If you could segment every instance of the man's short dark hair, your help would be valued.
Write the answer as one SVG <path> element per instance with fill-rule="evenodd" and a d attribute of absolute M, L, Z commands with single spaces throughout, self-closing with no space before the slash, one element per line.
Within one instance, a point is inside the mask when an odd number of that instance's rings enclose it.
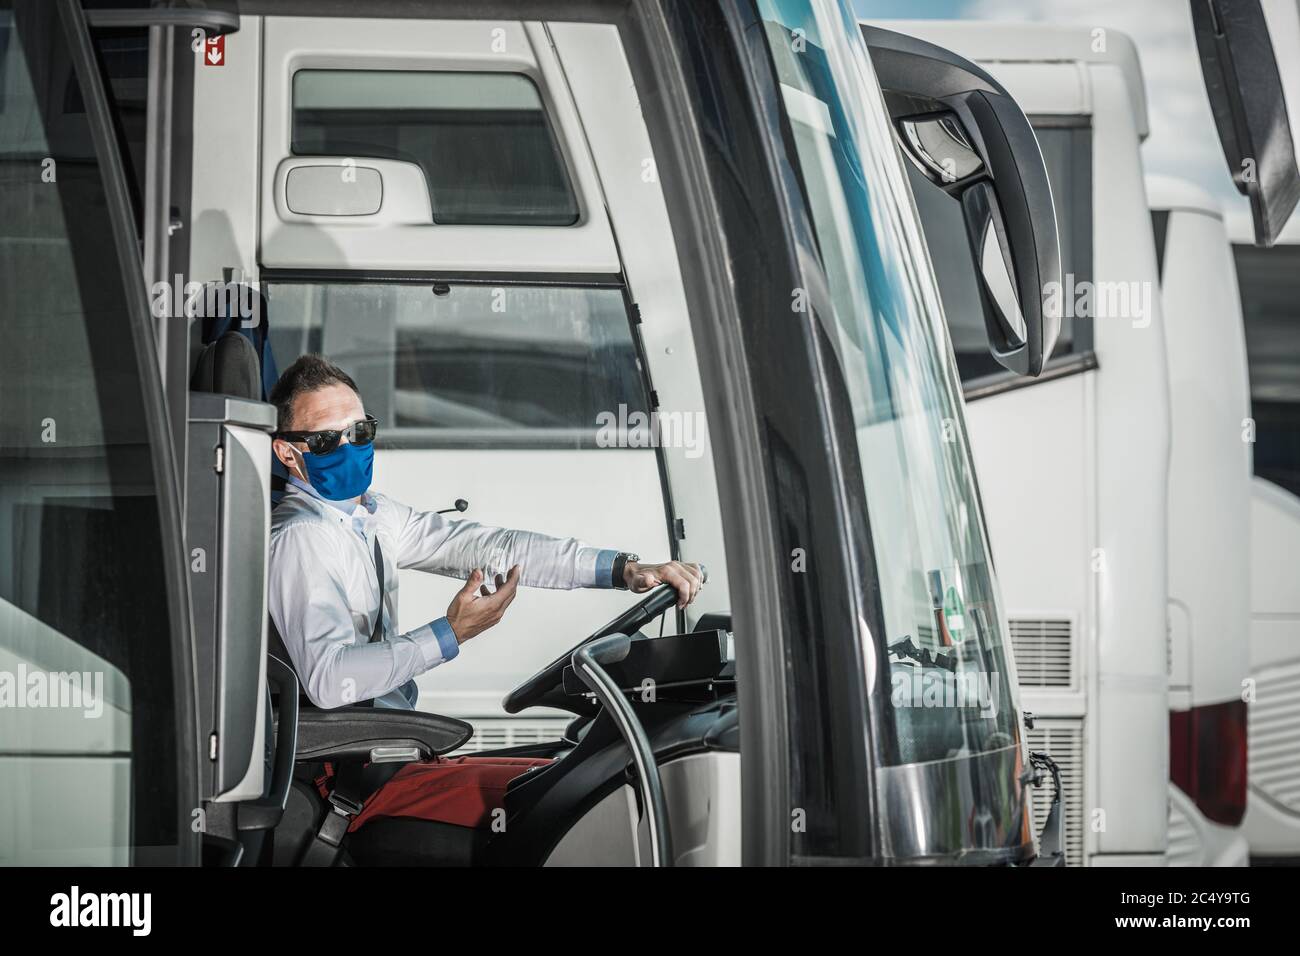
<path fill-rule="evenodd" d="M 304 354 L 293 362 L 280 376 L 270 394 L 270 402 L 277 407 L 277 432 L 293 431 L 293 407 L 295 399 L 303 394 L 336 384 L 346 385 L 359 395 L 359 391 L 353 379 L 340 368 L 319 354 Z"/>

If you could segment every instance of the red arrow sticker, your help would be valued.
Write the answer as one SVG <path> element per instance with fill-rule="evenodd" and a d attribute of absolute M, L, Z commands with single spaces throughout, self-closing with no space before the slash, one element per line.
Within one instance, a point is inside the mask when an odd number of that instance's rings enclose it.
<path fill-rule="evenodd" d="M 221 35 L 205 39 L 204 62 L 206 66 L 223 66 L 225 62 L 225 36 Z"/>

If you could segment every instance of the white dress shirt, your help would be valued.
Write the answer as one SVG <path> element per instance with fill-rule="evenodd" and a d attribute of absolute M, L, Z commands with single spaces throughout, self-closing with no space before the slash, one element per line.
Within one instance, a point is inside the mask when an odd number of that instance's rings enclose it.
<path fill-rule="evenodd" d="M 305 692 L 317 707 L 332 708 L 374 699 L 376 706 L 407 708 L 414 706 L 414 676 L 456 657 L 460 646 L 445 616 L 401 635 L 393 632 L 398 608 L 398 569 L 411 568 L 463 579 L 482 568 L 488 581 L 517 564 L 521 566 L 520 585 L 547 588 L 610 587 L 616 551 L 590 547 L 577 540 L 556 538 L 531 532 L 494 528 L 413 509 L 378 492 L 363 494 L 360 503 L 324 500 L 310 485 L 290 477 L 287 491 L 272 513 L 269 577 L 269 610 Z M 381 603 L 373 553 L 377 537 L 383 557 L 385 594 Z M 382 640 L 370 642 L 378 613 L 382 613 Z"/>

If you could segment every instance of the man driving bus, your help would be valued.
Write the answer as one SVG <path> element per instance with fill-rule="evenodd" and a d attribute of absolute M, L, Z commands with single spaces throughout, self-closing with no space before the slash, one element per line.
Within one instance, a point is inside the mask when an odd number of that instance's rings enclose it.
<path fill-rule="evenodd" d="M 289 474 L 285 495 L 272 512 L 269 576 L 269 613 L 307 696 L 321 709 L 372 702 L 375 707 L 413 708 L 416 702 L 415 676 L 455 659 L 462 644 L 498 624 L 521 585 L 545 588 L 623 588 L 639 594 L 666 583 L 678 590 L 678 608 L 693 602 L 704 580 L 700 567 L 683 562 L 641 563 L 637 555 L 526 531 L 494 528 L 416 510 L 370 488 L 377 421 L 366 414 L 354 380 L 320 355 L 303 355 L 284 371 L 270 395 L 279 419 L 272 450 Z M 403 633 L 397 633 L 397 571 L 406 567 L 466 579 L 444 616 Z M 427 786 L 430 774 L 473 770 L 473 784 L 503 791 L 505 782 L 533 761 L 488 765 L 463 759 L 405 766 L 380 792 L 390 796 L 404 785 Z M 480 819 L 491 800 L 469 813 L 470 820 Z M 485 580 L 485 570 L 498 569 L 491 586 Z M 437 818 L 438 808 L 419 815 Z"/>
<path fill-rule="evenodd" d="M 665 583 L 677 588 L 680 608 L 694 600 L 703 581 L 698 566 L 674 561 L 643 565 L 635 555 L 531 532 L 493 528 L 417 510 L 370 489 L 376 421 L 367 415 L 354 382 L 345 372 L 318 355 L 304 355 L 286 369 L 270 395 L 279 415 L 273 451 L 290 475 L 285 495 L 273 511 L 270 550 L 270 612 L 307 695 L 317 707 L 330 708 L 373 700 L 376 706 L 407 708 L 415 706 L 414 677 L 457 657 L 460 645 L 499 623 L 520 585 L 545 588 L 615 587 L 641 594 Z M 398 568 L 413 568 L 467 580 L 442 617 L 402 634 L 396 633 Z M 488 585 L 483 569 L 510 569 Z"/>

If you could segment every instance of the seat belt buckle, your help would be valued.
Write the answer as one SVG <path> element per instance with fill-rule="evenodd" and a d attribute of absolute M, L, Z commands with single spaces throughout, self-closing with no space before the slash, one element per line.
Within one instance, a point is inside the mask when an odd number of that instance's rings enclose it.
<path fill-rule="evenodd" d="M 363 803 L 353 800 L 332 790 L 328 799 L 334 811 L 344 817 L 351 818 L 359 814 L 364 807 Z"/>

